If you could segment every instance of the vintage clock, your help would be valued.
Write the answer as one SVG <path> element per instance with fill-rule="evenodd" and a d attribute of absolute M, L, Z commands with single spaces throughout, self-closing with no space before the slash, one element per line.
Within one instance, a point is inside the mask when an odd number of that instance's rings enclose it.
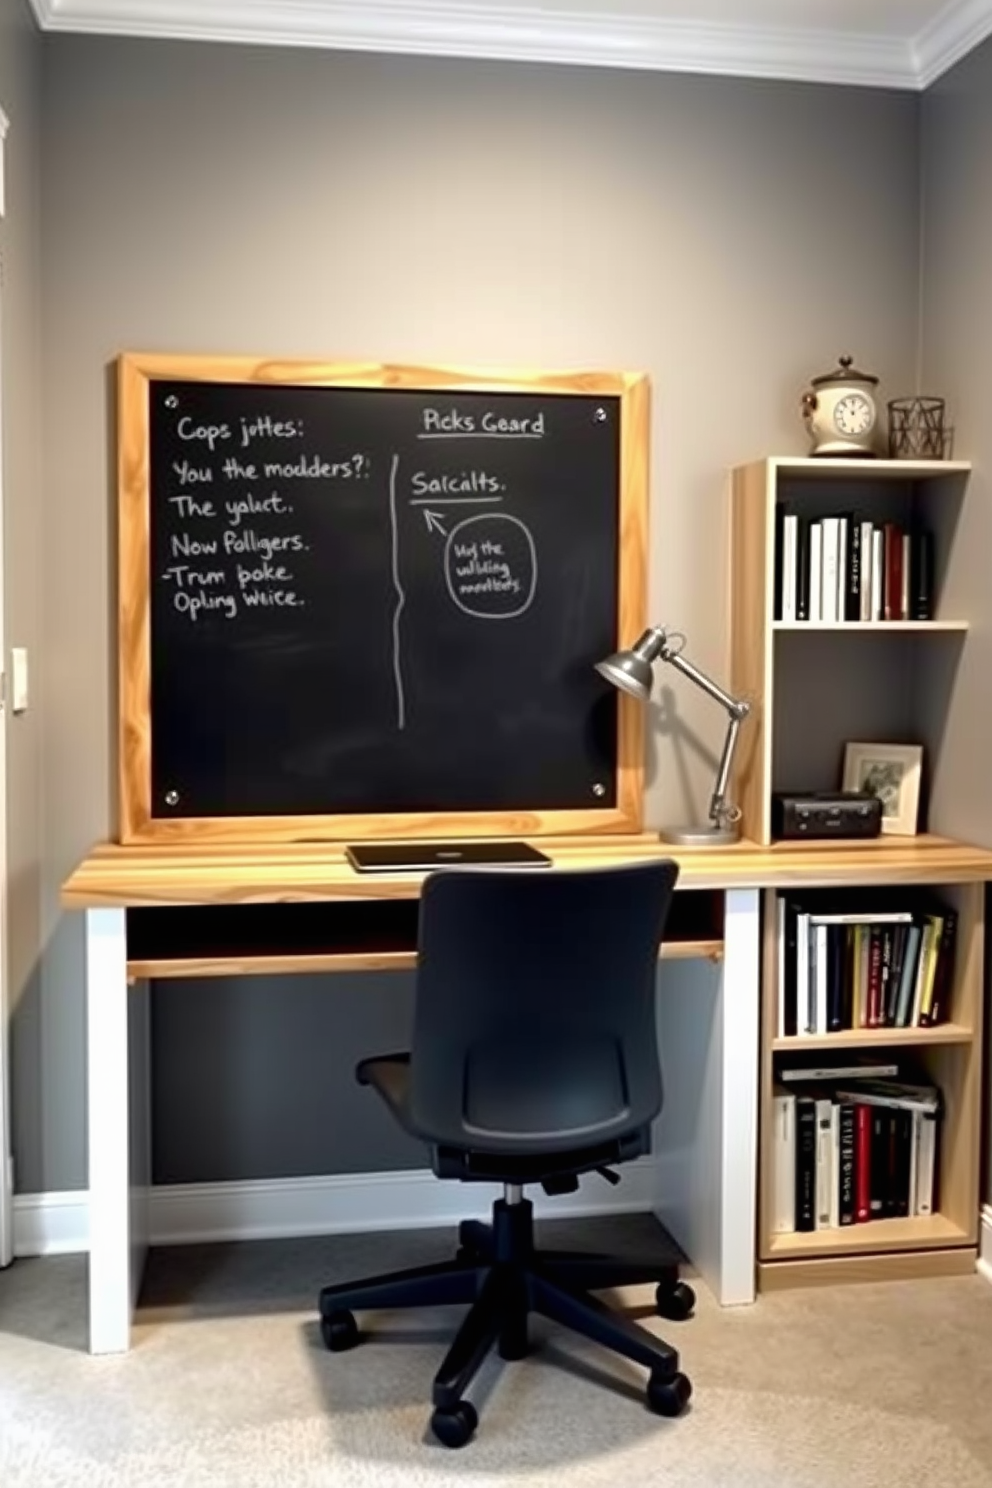
<path fill-rule="evenodd" d="M 811 389 L 802 396 L 803 416 L 812 441 L 810 454 L 815 456 L 872 457 L 876 454 L 875 440 L 878 432 L 877 377 L 859 371 L 852 366 L 852 357 L 842 356 L 836 370 L 811 379 Z"/>

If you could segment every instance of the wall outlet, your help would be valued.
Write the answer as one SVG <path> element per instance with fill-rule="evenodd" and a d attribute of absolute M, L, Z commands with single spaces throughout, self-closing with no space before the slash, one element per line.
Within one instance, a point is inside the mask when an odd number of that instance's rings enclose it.
<path fill-rule="evenodd" d="M 26 647 L 14 647 L 11 651 L 10 694 L 10 707 L 15 714 L 25 712 L 28 706 L 28 664 Z"/>

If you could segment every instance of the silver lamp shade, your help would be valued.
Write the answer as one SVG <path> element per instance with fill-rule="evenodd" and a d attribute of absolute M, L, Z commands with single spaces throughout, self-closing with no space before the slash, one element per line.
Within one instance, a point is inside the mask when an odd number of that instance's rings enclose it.
<path fill-rule="evenodd" d="M 661 652 L 664 634 L 649 628 L 631 649 L 616 652 L 595 664 L 595 670 L 614 686 L 642 702 L 649 701 L 653 677 L 652 664 Z"/>

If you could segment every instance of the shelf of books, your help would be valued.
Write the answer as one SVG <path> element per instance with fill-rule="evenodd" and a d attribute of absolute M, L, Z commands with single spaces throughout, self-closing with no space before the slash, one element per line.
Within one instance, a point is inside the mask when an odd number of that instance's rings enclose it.
<path fill-rule="evenodd" d="M 762 998 L 759 1277 L 762 1289 L 858 1276 L 877 1277 L 954 1273 L 973 1268 L 977 1248 L 983 992 L 984 884 L 767 891 L 764 906 Z"/>
<path fill-rule="evenodd" d="M 850 739 L 918 740 L 926 722 L 917 679 L 925 671 L 936 693 L 953 673 L 969 624 L 954 608 L 954 584 L 947 582 L 957 523 L 966 493 L 969 464 L 952 461 L 829 460 L 773 457 L 733 471 L 731 541 L 731 691 L 750 700 L 753 709 L 738 754 L 734 785 L 746 838 L 770 844 L 772 792 L 838 789 L 844 743 Z"/>

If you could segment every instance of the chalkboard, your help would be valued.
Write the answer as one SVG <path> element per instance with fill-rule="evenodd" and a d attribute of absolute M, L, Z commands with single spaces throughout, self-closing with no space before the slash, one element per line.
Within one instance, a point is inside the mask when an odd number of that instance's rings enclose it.
<path fill-rule="evenodd" d="M 637 828 L 640 821 L 639 721 L 593 669 L 594 660 L 632 638 L 643 622 L 646 385 L 628 374 L 529 374 L 497 379 L 446 371 L 126 356 L 120 362 L 121 802 L 124 841 L 160 836 L 319 838 L 440 832 L 536 832 Z"/>

